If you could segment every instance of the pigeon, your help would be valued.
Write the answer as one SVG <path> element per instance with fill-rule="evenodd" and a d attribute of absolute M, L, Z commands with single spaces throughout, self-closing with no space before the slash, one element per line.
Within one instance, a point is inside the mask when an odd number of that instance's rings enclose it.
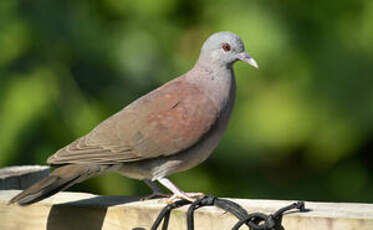
<path fill-rule="evenodd" d="M 77 183 L 106 172 L 116 172 L 127 177 L 144 181 L 152 190 L 154 195 L 161 194 L 161 190 L 155 182 L 157 181 L 173 193 L 167 200 L 171 203 L 178 199 L 185 199 L 193 202 L 201 193 L 187 193 L 180 189 L 167 178 L 169 175 L 190 169 L 205 161 L 217 146 L 226 130 L 229 119 L 234 105 L 236 86 L 233 68 L 233 64 L 239 60 L 258 68 L 256 61 L 245 51 L 243 42 L 239 36 L 231 32 L 218 32 L 211 35 L 204 43 L 201 49 L 200 55 L 194 67 L 184 74 L 166 83 L 158 88 L 139 98 L 112 116 L 106 119 L 85 136 L 81 137 L 64 147 L 48 158 L 47 163 L 56 168 L 50 175 L 29 187 L 8 202 L 20 205 L 28 205 L 44 199 L 64 190 Z"/>

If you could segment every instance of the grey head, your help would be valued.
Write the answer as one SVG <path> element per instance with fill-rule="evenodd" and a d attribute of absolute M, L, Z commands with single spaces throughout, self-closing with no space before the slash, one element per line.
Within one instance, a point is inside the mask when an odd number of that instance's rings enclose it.
<path fill-rule="evenodd" d="M 235 62 L 239 60 L 243 61 L 257 68 L 259 67 L 256 62 L 249 54 L 245 52 L 244 44 L 239 36 L 231 32 L 218 32 L 213 34 L 206 40 L 201 49 L 201 53 L 200 55 L 199 62 L 202 62 L 212 64 L 223 65 L 227 65 L 231 66 Z"/>

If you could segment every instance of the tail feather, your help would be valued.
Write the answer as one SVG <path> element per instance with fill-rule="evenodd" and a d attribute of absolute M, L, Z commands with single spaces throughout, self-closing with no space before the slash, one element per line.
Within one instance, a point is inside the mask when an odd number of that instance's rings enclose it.
<path fill-rule="evenodd" d="M 96 175 L 109 167 L 104 165 L 78 165 L 72 164 L 62 166 L 53 171 L 50 175 L 29 187 L 9 201 L 9 204 L 16 203 L 22 206 L 29 205 L 49 197 L 59 192 L 64 190 L 77 183 Z"/>

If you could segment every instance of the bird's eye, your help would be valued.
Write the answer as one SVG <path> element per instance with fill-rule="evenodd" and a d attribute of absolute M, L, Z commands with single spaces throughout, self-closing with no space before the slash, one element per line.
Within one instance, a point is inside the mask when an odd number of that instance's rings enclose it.
<path fill-rule="evenodd" d="M 231 48 L 230 44 L 226 43 L 225 42 L 222 46 L 222 49 L 226 52 L 227 52 L 231 50 Z"/>

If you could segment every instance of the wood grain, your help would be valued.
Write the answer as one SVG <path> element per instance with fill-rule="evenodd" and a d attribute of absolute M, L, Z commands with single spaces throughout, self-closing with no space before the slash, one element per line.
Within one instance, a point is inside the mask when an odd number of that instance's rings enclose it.
<path fill-rule="evenodd" d="M 69 229 L 136 230 L 149 229 L 159 212 L 166 205 L 161 200 L 139 201 L 134 197 L 100 196 L 83 193 L 61 192 L 47 199 L 30 206 L 24 207 L 13 205 L 7 205 L 7 201 L 20 191 L 14 190 L 0 191 L 0 230 L 34 230 L 46 229 L 50 230 Z M 350 230 L 354 229 L 373 230 L 373 204 L 351 203 L 332 203 L 306 202 L 306 208 L 313 210 L 306 213 L 294 213 L 284 216 L 283 221 L 286 230 Z M 236 221 L 235 217 L 215 207 L 205 207 L 198 210 L 195 215 L 195 229 L 208 230 L 216 229 L 223 230 L 232 228 Z M 289 204 L 294 201 L 264 200 L 240 199 L 231 199 L 240 204 L 249 212 L 259 212 L 272 213 L 278 209 Z M 188 207 L 182 207 L 172 212 L 169 229 L 186 229 L 186 221 L 185 214 Z"/>

